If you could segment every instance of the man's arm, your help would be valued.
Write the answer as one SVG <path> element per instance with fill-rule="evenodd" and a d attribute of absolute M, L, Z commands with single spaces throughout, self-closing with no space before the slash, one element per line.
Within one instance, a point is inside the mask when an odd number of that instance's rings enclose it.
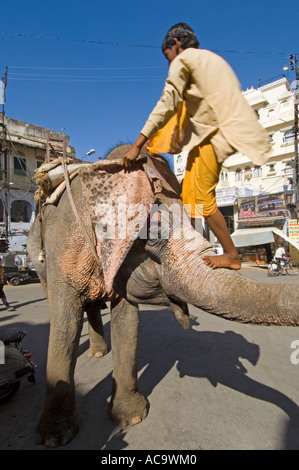
<path fill-rule="evenodd" d="M 162 128 L 175 113 L 179 102 L 183 101 L 183 93 L 188 83 L 190 75 L 190 72 L 181 58 L 182 53 L 173 61 L 170 67 L 168 76 L 162 95 L 150 115 L 139 136 L 136 140 L 131 149 L 123 156 L 122 163 L 126 168 L 131 167 L 134 162 L 138 157 L 143 146 L 150 137 L 157 131 Z"/>

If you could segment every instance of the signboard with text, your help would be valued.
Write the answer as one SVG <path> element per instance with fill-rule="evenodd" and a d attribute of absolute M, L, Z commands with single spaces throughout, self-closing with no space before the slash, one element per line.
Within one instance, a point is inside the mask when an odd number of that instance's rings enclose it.
<path fill-rule="evenodd" d="M 289 234 L 289 238 L 293 240 L 294 241 L 299 242 L 299 227 L 298 220 L 296 219 L 290 219 L 289 222 L 289 228 L 288 226 Z"/>
<path fill-rule="evenodd" d="M 285 202 L 284 193 L 277 193 L 277 194 L 258 196 L 251 197 L 247 198 L 238 199 L 238 219 L 241 221 L 263 218 L 270 218 L 281 219 L 285 218 L 286 214 L 286 206 Z"/>

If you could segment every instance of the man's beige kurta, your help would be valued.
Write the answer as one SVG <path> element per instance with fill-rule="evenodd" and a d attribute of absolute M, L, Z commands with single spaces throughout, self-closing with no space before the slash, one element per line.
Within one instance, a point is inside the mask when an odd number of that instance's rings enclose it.
<path fill-rule="evenodd" d="M 267 161 L 272 150 L 268 134 L 258 121 L 255 111 L 248 104 L 242 94 L 239 82 L 234 72 L 225 60 L 210 51 L 192 48 L 188 48 L 178 55 L 170 64 L 168 77 L 161 97 L 140 133 L 149 138 L 158 130 L 162 128 L 176 112 L 179 103 L 185 101 L 187 111 L 189 118 L 187 127 L 180 149 L 189 151 L 200 144 L 209 137 L 215 151 L 218 162 L 222 162 L 230 155 L 238 151 L 244 154 L 256 165 L 262 165 Z"/>

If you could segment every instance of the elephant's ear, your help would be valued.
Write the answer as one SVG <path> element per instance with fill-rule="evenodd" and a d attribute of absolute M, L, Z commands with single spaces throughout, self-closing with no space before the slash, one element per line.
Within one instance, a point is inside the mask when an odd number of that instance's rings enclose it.
<path fill-rule="evenodd" d="M 135 239 L 145 233 L 146 223 L 151 209 L 151 205 L 155 199 L 149 179 L 143 169 L 141 162 L 135 171 L 127 172 L 119 165 L 119 161 L 104 161 L 80 171 L 83 194 L 91 211 L 91 217 L 97 241 L 97 252 L 102 264 L 105 285 L 108 293 L 112 292 L 113 282 L 115 277 L 128 252 L 133 244 Z"/>

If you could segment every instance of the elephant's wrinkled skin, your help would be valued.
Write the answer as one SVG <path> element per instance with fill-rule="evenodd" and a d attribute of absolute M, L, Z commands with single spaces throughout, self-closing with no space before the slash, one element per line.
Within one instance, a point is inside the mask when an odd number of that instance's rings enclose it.
<path fill-rule="evenodd" d="M 138 227 L 147 226 L 151 205 L 156 202 L 165 204 L 163 214 L 175 202 L 181 206 L 178 184 L 168 165 L 162 157 L 153 159 L 147 156 L 147 174 L 141 160 L 133 172 L 125 172 L 120 165 L 120 160 L 128 146 L 121 146 L 114 150 L 107 159 L 84 170 L 73 180 L 71 185 L 74 201 L 89 236 L 96 243 L 100 264 L 94 257 L 71 208 L 66 191 L 57 204 L 46 206 L 42 226 L 42 237 L 47 261 L 41 263 L 38 259 L 40 248 L 40 223 L 37 218 L 31 229 L 28 241 L 28 249 L 41 280 L 47 291 L 50 313 L 50 333 L 47 372 L 47 390 L 45 407 L 37 429 L 39 442 L 49 446 L 63 445 L 71 440 L 79 429 L 79 419 L 77 415 L 75 402 L 74 371 L 83 319 L 83 312 L 87 312 L 90 328 L 90 355 L 100 356 L 108 353 L 99 312 L 105 301 L 111 301 L 111 336 L 113 360 L 113 387 L 110 408 L 111 417 L 125 425 L 138 423 L 147 416 L 147 402 L 138 392 L 137 377 L 138 303 L 166 305 L 171 309 L 183 327 L 188 327 L 187 301 L 208 312 L 242 322 L 261 324 L 298 325 L 299 317 L 298 308 L 299 290 L 293 286 L 262 285 L 242 278 L 238 273 L 225 269 L 211 269 L 204 264 L 201 258 L 202 253 L 212 253 L 210 244 L 188 223 L 182 236 L 177 236 L 177 226 L 173 221 L 169 221 L 170 235 L 133 240 L 129 235 L 99 240 L 99 229 L 103 204 L 117 205 L 121 197 L 126 196 L 127 206 L 118 222 L 116 234 L 123 233 L 123 223 L 132 221 L 128 204 L 142 203 L 145 210 L 134 222 L 138 221 Z"/>

